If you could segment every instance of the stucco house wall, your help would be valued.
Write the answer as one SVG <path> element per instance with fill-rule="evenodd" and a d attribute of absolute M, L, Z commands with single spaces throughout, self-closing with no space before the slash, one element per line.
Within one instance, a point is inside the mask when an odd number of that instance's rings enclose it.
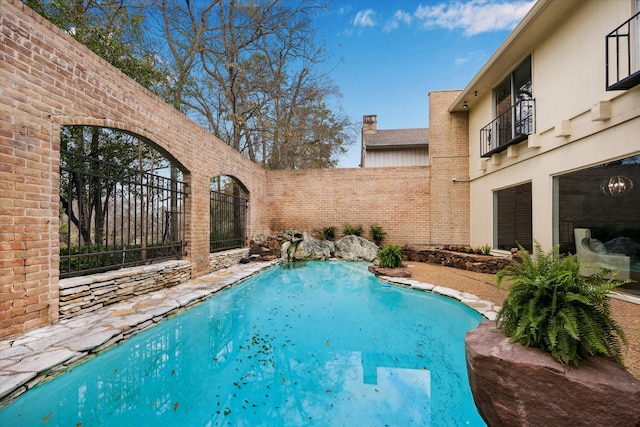
<path fill-rule="evenodd" d="M 494 191 L 524 183 L 532 183 L 532 236 L 547 250 L 556 243 L 558 230 L 554 224 L 553 177 L 640 153 L 640 87 L 624 91 L 605 91 L 605 35 L 636 13 L 634 0 L 607 1 L 591 0 L 540 0 L 480 71 L 449 107 L 449 112 L 462 112 L 464 100 L 468 101 L 469 129 L 468 133 L 469 153 L 471 245 L 480 245 L 494 240 L 495 230 Z M 535 133 L 526 140 L 486 159 L 480 157 L 480 129 L 494 119 L 492 89 L 529 55 L 531 55 L 533 96 L 535 100 Z M 610 107 L 610 114 L 602 113 Z"/>

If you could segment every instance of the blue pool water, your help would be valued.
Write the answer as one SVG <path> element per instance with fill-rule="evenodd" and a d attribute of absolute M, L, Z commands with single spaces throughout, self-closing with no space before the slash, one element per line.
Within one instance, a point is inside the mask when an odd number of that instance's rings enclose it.
<path fill-rule="evenodd" d="M 308 262 L 287 267 L 276 266 L 155 327 L 37 387 L 0 411 L 0 426 L 295 426 L 304 425 L 337 426 L 485 426 L 472 401 L 468 384 L 464 353 L 464 335 L 483 319 L 477 312 L 451 299 L 414 290 L 391 286 L 367 272 L 365 263 L 331 262 Z"/>

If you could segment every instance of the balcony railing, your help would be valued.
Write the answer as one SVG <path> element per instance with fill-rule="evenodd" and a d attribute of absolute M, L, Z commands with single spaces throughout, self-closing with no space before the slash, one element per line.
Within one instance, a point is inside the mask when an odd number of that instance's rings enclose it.
<path fill-rule="evenodd" d="M 527 99 L 514 104 L 510 109 L 500 115 L 490 123 L 480 130 L 480 151 L 481 157 L 491 157 L 492 154 L 500 152 L 504 150 L 509 146 L 525 140 L 535 132 L 535 99 Z"/>
<path fill-rule="evenodd" d="M 639 12 L 612 31 L 606 37 L 606 88 L 608 91 L 617 90 L 626 90 L 640 84 L 640 44 L 638 40 L 638 33 L 640 30 L 640 12 Z"/>

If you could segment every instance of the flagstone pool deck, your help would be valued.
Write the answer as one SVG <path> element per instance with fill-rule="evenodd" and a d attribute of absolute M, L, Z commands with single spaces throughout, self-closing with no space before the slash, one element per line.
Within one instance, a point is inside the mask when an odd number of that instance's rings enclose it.
<path fill-rule="evenodd" d="M 220 291 L 258 273 L 278 262 L 274 261 L 234 265 L 162 290 L 142 295 L 87 313 L 49 325 L 0 341 L 0 407 L 4 406 L 23 393 L 40 383 L 62 373 L 74 364 L 84 361 L 169 317 L 179 313 Z M 490 320 L 494 320 L 500 307 L 491 301 L 483 300 L 460 285 L 461 279 L 465 279 L 461 271 L 445 267 L 439 267 L 447 270 L 448 276 L 446 283 L 456 283 L 458 290 L 426 282 L 425 270 L 417 271 L 415 277 L 409 279 L 384 277 L 387 281 L 420 290 L 439 294 L 457 299 L 473 308 Z M 411 265 L 418 270 L 427 267 Z M 433 283 L 443 283 L 438 279 Z"/>

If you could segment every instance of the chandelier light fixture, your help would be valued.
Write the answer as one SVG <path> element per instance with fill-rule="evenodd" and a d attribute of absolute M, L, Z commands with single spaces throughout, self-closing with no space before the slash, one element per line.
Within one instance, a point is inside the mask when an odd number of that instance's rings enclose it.
<path fill-rule="evenodd" d="M 623 176 L 613 176 L 607 180 L 603 181 L 600 186 L 601 191 L 606 195 L 613 196 L 618 196 L 623 195 L 631 191 L 633 187 L 633 182 L 630 178 Z"/>

